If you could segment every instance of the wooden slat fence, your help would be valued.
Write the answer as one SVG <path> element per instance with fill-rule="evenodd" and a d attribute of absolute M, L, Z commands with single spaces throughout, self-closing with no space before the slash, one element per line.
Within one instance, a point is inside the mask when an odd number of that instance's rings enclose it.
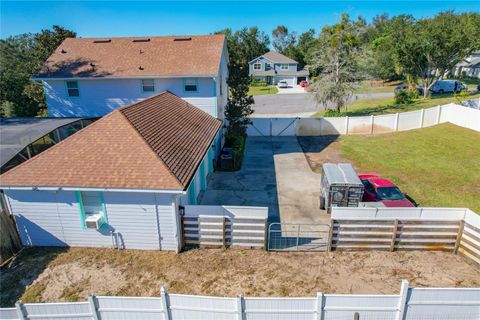
<path fill-rule="evenodd" d="M 185 214 L 182 219 L 184 244 L 188 246 L 213 247 L 261 248 L 265 248 L 267 241 L 267 232 L 268 208 L 250 207 L 207 206 L 185 206 Z"/>
<path fill-rule="evenodd" d="M 331 242 L 330 246 L 331 250 L 385 250 L 389 251 L 402 250 L 436 250 L 449 251 L 453 253 L 458 253 L 475 262 L 480 264 L 480 216 L 468 209 L 450 208 L 332 208 Z"/>

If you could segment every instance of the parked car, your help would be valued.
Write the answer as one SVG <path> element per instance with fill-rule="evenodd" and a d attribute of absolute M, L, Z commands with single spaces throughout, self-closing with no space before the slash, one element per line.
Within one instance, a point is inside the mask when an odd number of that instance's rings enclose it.
<path fill-rule="evenodd" d="M 404 84 L 402 84 L 394 88 L 394 93 L 396 93 L 403 90 L 408 90 L 408 85 Z M 423 86 L 417 86 L 417 90 L 419 95 L 423 95 L 424 94 L 424 90 Z"/>
<path fill-rule="evenodd" d="M 378 175 L 374 174 L 360 174 L 359 177 L 363 184 L 365 189 L 363 196 L 363 202 L 380 202 L 387 207 L 416 207 L 406 196 L 393 182 Z"/>
<path fill-rule="evenodd" d="M 288 88 L 289 86 L 287 81 L 286 80 L 282 80 L 280 81 L 279 81 L 277 85 L 278 85 L 279 88 Z"/>
<path fill-rule="evenodd" d="M 306 88 L 310 85 L 309 84 L 306 80 L 301 80 L 303 81 L 300 81 L 299 85 L 304 88 Z"/>
<path fill-rule="evenodd" d="M 459 92 L 463 90 L 468 90 L 467 86 L 461 82 L 457 80 L 439 80 L 434 83 L 430 89 L 431 93 L 440 93 L 438 94 L 446 93 L 450 93 Z"/>
<path fill-rule="evenodd" d="M 332 207 L 357 207 L 362 198 L 364 192 L 364 188 L 362 183 L 352 165 L 348 163 L 335 164 L 331 163 L 325 163 L 322 167 L 322 174 L 320 190 L 320 209 L 326 209 L 329 213 Z"/>

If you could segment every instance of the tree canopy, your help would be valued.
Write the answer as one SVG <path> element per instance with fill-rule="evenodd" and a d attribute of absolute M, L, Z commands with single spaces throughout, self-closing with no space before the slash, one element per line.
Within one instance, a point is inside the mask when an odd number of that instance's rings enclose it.
<path fill-rule="evenodd" d="M 65 38 L 77 36 L 74 32 L 63 28 L 59 26 L 53 26 L 52 30 L 45 29 L 36 34 L 28 33 L 10 37 L 4 40 L 0 40 L 0 117 L 28 116 L 35 116 L 45 114 L 46 108 L 41 84 L 32 82 L 31 77 L 37 73 L 43 64 L 50 55 L 60 44 Z"/>

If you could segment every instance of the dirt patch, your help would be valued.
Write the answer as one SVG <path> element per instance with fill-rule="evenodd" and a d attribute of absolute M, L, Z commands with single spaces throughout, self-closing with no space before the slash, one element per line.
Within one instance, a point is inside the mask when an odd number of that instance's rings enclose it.
<path fill-rule="evenodd" d="M 24 292 L 22 299 L 27 302 L 44 302 L 85 300 L 89 294 L 104 295 L 158 296 L 160 286 L 164 286 L 172 293 L 196 294 L 226 296 L 244 295 L 253 296 L 313 296 L 317 292 L 367 294 L 388 294 L 397 293 L 402 279 L 408 279 L 412 287 L 480 287 L 480 268 L 469 264 L 459 256 L 444 252 L 347 252 L 319 253 L 274 253 L 257 250 L 192 250 L 178 254 L 167 252 L 131 250 L 117 251 L 110 249 L 88 249 L 72 248 L 56 257 L 30 286 Z M 2 287 L 3 295 L 14 288 Z M 4 276 L 8 278 L 8 270 L 3 270 Z"/>
<path fill-rule="evenodd" d="M 339 150 L 338 146 L 339 136 L 309 136 L 305 137 L 296 137 L 303 151 L 311 169 L 313 171 L 317 173 L 321 173 L 322 169 L 322 165 L 325 163 L 338 163 L 347 161 L 342 156 Z"/>

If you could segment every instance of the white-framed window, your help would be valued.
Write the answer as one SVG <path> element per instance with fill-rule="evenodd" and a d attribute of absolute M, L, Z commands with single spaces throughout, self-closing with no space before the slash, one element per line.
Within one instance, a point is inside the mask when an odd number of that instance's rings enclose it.
<path fill-rule="evenodd" d="M 143 79 L 142 81 L 141 79 L 142 88 L 142 92 L 155 92 L 155 83 L 153 79 Z"/>
<path fill-rule="evenodd" d="M 261 63 L 254 63 L 253 68 L 255 70 L 261 70 Z"/>
<path fill-rule="evenodd" d="M 198 92 L 198 81 L 195 79 L 185 79 L 184 82 L 184 91 L 187 92 Z"/>
<path fill-rule="evenodd" d="M 66 85 L 67 91 L 69 97 L 77 97 L 79 96 L 79 92 L 78 81 L 66 81 Z"/>
<path fill-rule="evenodd" d="M 77 190 L 76 195 L 80 211 L 80 216 L 82 227 L 85 230 L 89 228 L 94 228 L 98 229 L 102 227 L 105 223 L 108 223 L 106 208 L 102 192 L 78 191 Z"/>
<path fill-rule="evenodd" d="M 289 69 L 289 65 L 287 64 L 281 64 L 280 67 L 281 70 L 288 70 Z"/>
<path fill-rule="evenodd" d="M 103 209 L 101 193 L 99 192 L 86 192 L 82 191 L 80 193 L 82 200 L 83 208 L 86 216 L 102 213 L 103 215 Z"/>

